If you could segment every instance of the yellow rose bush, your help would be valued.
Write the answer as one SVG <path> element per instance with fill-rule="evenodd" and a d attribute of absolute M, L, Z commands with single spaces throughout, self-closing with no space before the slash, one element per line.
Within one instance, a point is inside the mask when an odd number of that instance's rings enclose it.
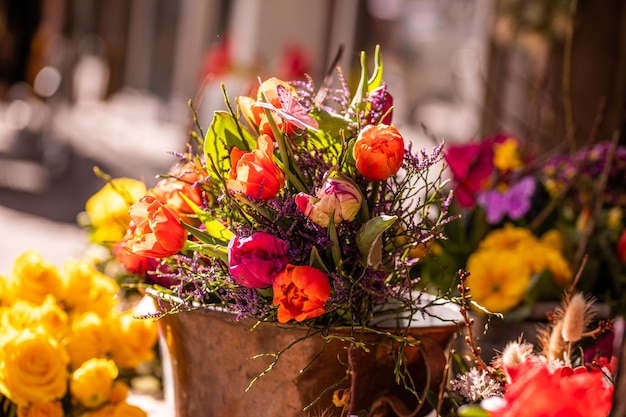
<path fill-rule="evenodd" d="M 145 411 L 126 403 L 128 388 L 127 381 L 122 378 L 144 361 L 153 359 L 157 333 L 156 322 L 149 320 L 136 319 L 132 309 L 122 309 L 119 285 L 112 279 L 103 274 L 87 261 L 68 260 L 62 268 L 58 268 L 35 251 L 27 251 L 16 259 L 10 274 L 6 277 L 0 276 L 0 287 L 3 291 L 0 301 L 0 402 L 3 410 L 11 416 L 24 417 L 146 416 Z"/>

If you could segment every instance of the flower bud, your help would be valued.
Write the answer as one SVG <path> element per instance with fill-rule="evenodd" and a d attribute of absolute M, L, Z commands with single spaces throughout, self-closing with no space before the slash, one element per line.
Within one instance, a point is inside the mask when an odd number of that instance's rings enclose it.
<path fill-rule="evenodd" d="M 404 142 L 402 137 L 395 127 L 382 124 L 377 125 L 369 125 L 361 130 L 355 143 L 353 150 L 353 155 L 356 162 L 356 167 L 361 174 L 369 180 L 376 181 L 382 181 L 397 173 L 401 166 L 404 155 Z"/>
<path fill-rule="evenodd" d="M 356 185 L 348 178 L 340 174 L 336 174 L 327 179 L 322 188 L 318 190 L 315 198 L 304 193 L 299 193 L 295 198 L 296 204 L 301 211 L 311 220 L 322 227 L 327 227 L 330 222 L 330 217 L 334 214 L 334 223 L 338 224 L 342 221 L 353 221 L 360 210 L 362 199 L 362 194 Z"/>

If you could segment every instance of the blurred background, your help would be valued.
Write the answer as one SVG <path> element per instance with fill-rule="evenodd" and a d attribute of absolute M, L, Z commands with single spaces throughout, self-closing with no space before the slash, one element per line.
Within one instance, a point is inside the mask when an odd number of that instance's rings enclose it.
<path fill-rule="evenodd" d="M 95 165 L 110 175 L 143 178 L 149 185 L 176 160 L 167 152 L 184 150 L 192 124 L 188 100 L 192 100 L 201 124 L 207 127 L 213 111 L 223 107 L 221 81 L 231 96 L 247 93 L 259 77 L 299 78 L 307 72 L 319 85 L 339 48 L 344 47 L 339 64 L 352 82 L 362 49 L 372 55 L 375 45 L 382 45 L 385 79 L 395 100 L 394 122 L 406 137 L 429 146 L 441 138 L 449 142 L 473 140 L 502 131 L 515 134 L 545 152 L 570 138 L 580 142 L 609 139 L 626 121 L 626 2 L 619 0 L 89 0 L 0 0 L 0 274 L 9 272 L 14 258 L 31 246 L 55 262 L 83 253 L 85 236 L 75 222 L 88 197 L 105 184 L 92 172 Z"/>

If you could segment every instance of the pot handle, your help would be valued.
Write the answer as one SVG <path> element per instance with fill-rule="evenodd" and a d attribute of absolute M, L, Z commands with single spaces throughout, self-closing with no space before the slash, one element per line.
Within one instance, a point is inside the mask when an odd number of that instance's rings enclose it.
<path fill-rule="evenodd" d="M 420 348 L 426 369 L 426 383 L 421 396 L 415 409 L 410 410 L 400 398 L 392 395 L 387 395 L 379 397 L 372 405 L 368 414 L 371 417 L 388 417 L 389 408 L 394 412 L 393 416 L 400 417 L 416 417 L 426 402 L 426 395 L 430 388 L 434 377 L 433 372 L 446 368 L 447 358 L 442 347 L 438 344 L 429 338 L 421 338 L 422 343 Z M 436 379 L 440 384 L 443 380 L 443 373 L 441 380 Z"/>

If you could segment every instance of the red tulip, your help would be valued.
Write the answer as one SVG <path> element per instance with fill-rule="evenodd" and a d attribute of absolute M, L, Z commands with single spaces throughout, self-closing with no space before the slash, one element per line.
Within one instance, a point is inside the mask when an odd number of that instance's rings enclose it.
<path fill-rule="evenodd" d="M 274 147 L 272 139 L 266 135 L 262 135 L 258 138 L 257 145 L 257 149 L 250 152 L 245 152 L 235 148 L 231 151 L 231 161 L 232 165 L 227 182 L 227 187 L 230 192 L 240 192 L 250 197 L 264 200 L 274 198 L 284 185 L 285 181 L 284 174 L 275 163 L 273 157 L 273 151 Z"/>
<path fill-rule="evenodd" d="M 137 255 L 158 258 L 163 258 L 173 255 L 183 248 L 187 238 L 187 232 L 180 222 L 180 217 L 174 210 L 158 201 L 155 196 L 144 196 L 129 209 L 131 223 L 129 232 L 131 236 L 124 243 L 124 247 Z"/>
<path fill-rule="evenodd" d="M 273 283 L 274 298 L 273 301 L 274 305 L 278 305 L 278 314 L 277 318 L 280 323 L 285 323 L 293 319 L 300 322 L 306 319 L 317 317 L 325 313 L 324 304 L 330 296 L 330 284 L 326 275 L 321 271 L 315 268 L 307 266 L 296 266 L 289 264 L 282 272 L 277 275 Z"/>
<path fill-rule="evenodd" d="M 397 173 L 402 164 L 404 153 L 404 142 L 402 137 L 395 127 L 382 124 L 377 125 L 369 125 L 361 130 L 354 146 L 353 153 L 357 168 L 365 178 L 375 181 L 382 181 Z"/>

